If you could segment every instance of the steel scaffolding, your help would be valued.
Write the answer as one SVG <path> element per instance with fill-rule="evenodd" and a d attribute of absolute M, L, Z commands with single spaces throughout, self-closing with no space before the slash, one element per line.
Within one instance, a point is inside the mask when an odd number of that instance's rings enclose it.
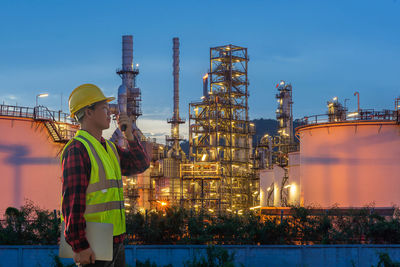
<path fill-rule="evenodd" d="M 258 201 L 259 183 L 250 159 L 252 152 L 252 136 L 255 130 L 254 125 L 249 122 L 248 107 L 248 59 L 247 48 L 231 45 L 210 48 L 210 70 L 209 74 L 210 90 L 205 89 L 201 102 L 193 102 L 189 104 L 189 134 L 190 150 L 189 154 L 192 164 L 181 164 L 181 173 L 182 185 L 181 194 L 183 203 L 193 208 L 207 211 L 212 213 L 224 211 L 242 213 L 244 209 L 257 205 Z"/>

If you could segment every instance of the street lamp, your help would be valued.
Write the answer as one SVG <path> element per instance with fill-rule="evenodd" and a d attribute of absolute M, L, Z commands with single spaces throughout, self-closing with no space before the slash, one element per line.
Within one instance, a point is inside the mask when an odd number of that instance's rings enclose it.
<path fill-rule="evenodd" d="M 42 93 L 44 94 L 40 94 L 36 95 L 36 106 L 38 106 L 38 98 L 41 98 L 46 97 L 50 94 L 46 93 Z"/>

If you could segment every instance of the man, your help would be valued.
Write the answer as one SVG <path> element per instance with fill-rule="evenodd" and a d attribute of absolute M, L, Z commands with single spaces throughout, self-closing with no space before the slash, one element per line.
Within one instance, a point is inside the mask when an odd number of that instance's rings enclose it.
<path fill-rule="evenodd" d="M 80 123 L 81 128 L 74 137 L 65 147 L 62 153 L 62 218 L 65 222 L 65 239 L 72 247 L 76 264 L 86 266 L 99 266 L 116 267 L 125 266 L 125 255 L 123 243 L 125 236 L 125 213 L 123 201 L 122 175 L 132 175 L 145 171 L 149 166 L 149 158 L 139 141 L 138 136 L 131 131 L 131 121 L 127 115 L 120 114 L 118 119 L 119 129 L 124 125 L 129 127 L 123 133 L 129 144 L 129 149 L 122 149 L 102 137 L 102 131 L 109 128 L 111 118 L 108 103 L 116 98 L 106 97 L 98 87 L 92 84 L 84 84 L 74 89 L 69 98 L 70 115 Z M 85 235 L 86 221 L 113 224 L 113 260 L 109 262 L 96 260 L 96 256 L 92 250 Z"/>

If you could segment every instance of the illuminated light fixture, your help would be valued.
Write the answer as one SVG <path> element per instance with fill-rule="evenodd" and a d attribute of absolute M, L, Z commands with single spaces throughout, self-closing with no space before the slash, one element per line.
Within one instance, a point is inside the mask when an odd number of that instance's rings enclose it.
<path fill-rule="evenodd" d="M 283 188 L 288 188 L 292 186 L 293 185 L 287 185 Z"/>
<path fill-rule="evenodd" d="M 229 212 L 232 212 L 232 210 L 230 209 L 225 209 Z"/>
<path fill-rule="evenodd" d="M 338 98 L 337 97 L 333 97 L 333 101 L 337 101 Z"/>
<path fill-rule="evenodd" d="M 139 67 L 139 64 L 136 64 L 136 67 Z"/>
<path fill-rule="evenodd" d="M 38 98 L 48 97 L 50 95 L 47 93 L 44 93 L 36 95 L 36 106 L 38 106 Z"/>
<path fill-rule="evenodd" d="M 202 159 L 200 160 L 204 161 L 205 161 L 205 160 L 207 156 L 207 154 L 203 154 Z"/>
<path fill-rule="evenodd" d="M 328 107 L 332 107 L 333 105 L 333 103 L 329 103 Z"/>
<path fill-rule="evenodd" d="M 252 210 L 257 209 L 262 207 L 260 206 L 254 206 L 256 207 L 251 207 L 250 210 Z"/>
<path fill-rule="evenodd" d="M 205 96 L 202 96 L 201 98 L 202 100 L 205 99 Z"/>
<path fill-rule="evenodd" d="M 214 212 L 214 210 L 213 209 L 209 209 L 210 212 Z"/>
<path fill-rule="evenodd" d="M 129 207 L 132 206 L 128 203 L 124 203 L 124 205 Z"/>
<path fill-rule="evenodd" d="M 353 112 L 355 113 L 350 113 L 346 116 L 349 117 L 354 117 L 358 115 L 358 112 Z"/>
<path fill-rule="evenodd" d="M 162 207 L 163 206 L 166 206 L 168 204 L 165 202 L 161 202 Z"/>
<path fill-rule="evenodd" d="M 280 83 L 280 85 L 284 85 L 286 83 L 282 80 Z"/>
<path fill-rule="evenodd" d="M 208 73 L 207 73 L 203 76 L 203 80 L 207 79 L 208 77 Z"/>

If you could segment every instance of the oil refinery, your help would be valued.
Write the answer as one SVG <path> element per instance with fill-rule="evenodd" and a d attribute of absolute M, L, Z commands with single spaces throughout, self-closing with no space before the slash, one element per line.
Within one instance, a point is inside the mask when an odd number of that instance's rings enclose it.
<path fill-rule="evenodd" d="M 205 212 L 211 214 L 229 213 L 243 214 L 246 210 L 267 207 L 282 207 L 293 205 L 326 207 L 362 207 L 369 204 L 378 207 L 399 206 L 400 170 L 400 98 L 394 99 L 394 109 L 378 111 L 359 107 L 352 113 L 336 98 L 328 102 L 326 114 L 303 117 L 300 126 L 294 129 L 292 92 L 297 88 L 284 80 L 277 83 L 275 97 L 277 101 L 276 115 L 278 130 L 276 135 L 265 134 L 255 146 L 253 140 L 256 128 L 249 115 L 248 49 L 231 44 L 210 48 L 209 71 L 202 77 L 203 87 L 198 90 L 202 100 L 190 102 L 187 115 L 189 151 L 185 153 L 179 144 L 185 139 L 180 133 L 180 126 L 186 122 L 179 106 L 180 45 L 179 38 L 172 38 L 173 112 L 167 122 L 171 125 L 171 134 L 165 137 L 166 143 L 162 144 L 141 134 L 141 139 L 151 157 L 151 167 L 143 173 L 130 177 L 124 177 L 126 212 L 143 211 L 181 205 L 196 212 Z M 42 207 L 51 210 L 59 210 L 61 189 L 61 171 L 59 161 L 59 154 L 63 146 L 74 134 L 80 126 L 65 113 L 50 111 L 45 106 L 25 107 L 2 104 L 0 108 L 0 131 L 6 133 L 0 145 L 0 164 L 2 183 L 0 190 L 1 201 L 0 214 L 9 206 L 20 207 L 27 198 Z M 122 36 L 122 68 L 116 70 L 122 81 L 118 91 L 118 102 L 109 106 L 113 114 L 124 113 L 134 118 L 131 128 L 136 128 L 136 122 L 142 114 L 141 105 L 141 91 L 136 81 L 139 70 L 133 59 L 133 36 Z M 121 146 L 127 146 L 118 128 L 113 134 L 111 140 Z M 43 193 L 42 188 L 52 189 Z"/>

